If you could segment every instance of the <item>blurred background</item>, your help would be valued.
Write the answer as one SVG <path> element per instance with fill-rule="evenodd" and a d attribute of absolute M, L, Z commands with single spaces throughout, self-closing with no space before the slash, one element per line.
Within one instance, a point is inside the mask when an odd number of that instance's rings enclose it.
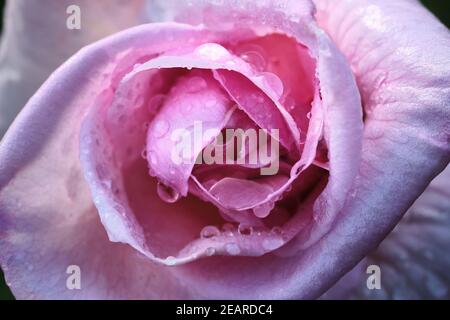
<path fill-rule="evenodd" d="M 450 28 L 450 0 L 421 0 L 421 2 L 433 12 L 446 26 Z M 0 268 L 0 300 L 9 300 L 14 299 L 14 297 L 5 283 L 3 274 Z M 3 15 L 5 0 L 0 0 L 0 34 L 3 26 Z M 37 0 L 28 0 L 31 1 L 39 1 Z M 42 280 L 45 281 L 45 279 Z"/>

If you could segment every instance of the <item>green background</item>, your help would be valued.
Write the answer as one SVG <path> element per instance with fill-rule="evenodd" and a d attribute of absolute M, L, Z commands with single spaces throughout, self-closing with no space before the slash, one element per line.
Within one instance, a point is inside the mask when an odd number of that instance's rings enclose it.
<path fill-rule="evenodd" d="M 423 3 L 436 15 L 450 28 L 450 0 L 422 0 Z M 6 285 L 4 281 L 3 274 L 0 269 L 0 300 L 10 299 L 14 299 L 14 298 L 9 289 Z M 0 12 L 2 12 L 4 6 L 5 0 L 0 0 Z M 1 25 L 3 14 L 0 14 L 0 31 L 1 29 Z M 27 0 L 30 1 L 39 1 L 37 0 Z M 391 1 L 397 1 L 393 0 Z"/>

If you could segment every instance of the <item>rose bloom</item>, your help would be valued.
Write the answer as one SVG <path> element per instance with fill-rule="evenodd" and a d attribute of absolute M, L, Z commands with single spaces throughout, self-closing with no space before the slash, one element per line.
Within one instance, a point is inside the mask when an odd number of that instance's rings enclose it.
<path fill-rule="evenodd" d="M 55 67 L 64 62 L 34 94 L 6 132 L 0 146 L 0 261 L 8 284 L 17 298 L 60 299 L 212 299 L 379 298 L 448 298 L 449 194 L 448 177 L 441 175 L 424 194 L 425 188 L 449 163 L 450 33 L 415 0 L 391 0 L 167 1 L 32 1 L 10 1 L 0 60 L 1 123 L 6 128 L 15 113 Z M 214 141 L 226 129 L 261 130 L 272 136 L 270 147 L 277 143 L 279 167 L 273 175 L 260 174 L 269 163 L 212 163 L 194 161 L 205 150 L 227 150 L 231 141 Z M 198 135 L 184 162 L 173 162 L 176 130 L 192 133 L 197 122 L 215 135 Z M 80 31 L 66 29 L 66 7 L 78 3 L 83 17 Z M 373 263 L 381 267 L 383 287 L 379 290 L 368 290 L 366 268 Z M 421 194 L 405 221 L 374 251 Z M 71 270 L 78 270 L 81 277 L 77 288 L 70 287 Z M 244 143 L 243 155 L 250 157 L 255 150 Z M 79 48 L 109 34 L 113 35 L 87 46 L 68 59 Z"/>

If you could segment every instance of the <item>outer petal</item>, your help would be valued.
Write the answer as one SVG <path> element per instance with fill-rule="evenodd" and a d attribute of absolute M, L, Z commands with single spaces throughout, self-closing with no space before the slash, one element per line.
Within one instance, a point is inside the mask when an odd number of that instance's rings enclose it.
<path fill-rule="evenodd" d="M 363 162 L 352 193 L 336 226 L 314 250 L 317 255 L 326 252 L 340 259 L 328 262 L 321 267 L 321 276 L 327 278 L 324 283 L 334 281 L 378 244 L 395 225 L 413 202 L 423 191 L 427 185 L 448 163 L 450 157 L 449 140 L 450 67 L 450 36 L 448 30 L 442 25 L 416 1 L 348 1 L 337 2 L 331 1 L 317 1 L 319 23 L 328 31 L 352 64 L 362 95 L 366 119 L 363 147 Z"/>
<path fill-rule="evenodd" d="M 113 0 L 90 1 L 86 0 L 52 0 L 36 1 L 14 0 L 8 2 L 6 10 L 6 23 L 0 50 L 0 96 L 2 100 L 0 107 L 0 138 L 4 133 L 14 118 L 29 98 L 52 72 L 69 57 L 82 47 L 105 36 L 137 24 L 149 18 L 143 16 L 142 9 L 145 4 L 144 0 L 130 0 L 125 5 L 123 1 Z M 69 5 L 78 5 L 81 10 L 81 30 L 69 30 L 66 26 L 67 15 L 66 10 Z M 149 15 L 152 10 L 149 5 Z"/>
<path fill-rule="evenodd" d="M 111 82 L 105 80 L 116 66 L 116 61 L 123 52 L 142 50 L 150 54 L 175 47 L 180 39 L 197 35 L 202 39 L 208 38 L 208 34 L 192 27 L 171 24 L 165 25 L 154 24 L 135 28 L 120 36 L 112 37 L 84 49 L 54 73 L 41 89 L 29 102 L 5 136 L 0 146 L 0 263 L 8 283 L 17 298 L 127 298 L 186 297 L 184 288 L 172 278 L 168 269 L 157 267 L 146 259 L 140 259 L 137 252 L 121 244 L 111 243 L 107 238 L 104 228 L 100 226 L 97 213 L 93 205 L 90 193 L 84 180 L 79 161 L 79 136 L 82 117 L 93 98 L 111 86 Z M 82 290 L 66 290 L 66 270 L 69 265 L 80 265 L 82 274 Z M 174 42 L 162 41 L 168 33 L 173 36 Z"/>
<path fill-rule="evenodd" d="M 416 201 L 399 224 L 387 238 L 381 243 L 379 247 L 343 278 L 321 298 L 327 299 L 346 298 L 369 299 L 449 299 L 450 295 L 449 287 L 450 277 L 448 273 L 450 262 L 447 252 L 450 245 L 450 235 L 448 231 L 450 224 L 450 167 L 448 167 L 439 176 L 434 179 L 424 192 Z M 368 290 L 366 285 L 367 275 L 366 270 L 368 266 L 373 264 L 380 266 L 381 276 L 381 290 Z"/>

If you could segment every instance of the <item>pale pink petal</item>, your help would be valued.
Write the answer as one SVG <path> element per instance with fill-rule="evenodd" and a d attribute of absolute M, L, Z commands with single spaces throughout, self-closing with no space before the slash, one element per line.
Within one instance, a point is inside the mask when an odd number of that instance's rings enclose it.
<path fill-rule="evenodd" d="M 251 25 L 263 32 L 270 26 L 294 36 L 308 48 L 316 59 L 321 89 L 320 95 L 316 93 L 316 115 L 312 114 L 309 137 L 311 141 L 303 163 L 312 163 L 322 130 L 329 148 L 330 174 L 311 190 L 294 217 L 283 230 L 276 229 L 264 234 L 260 241 L 255 241 L 258 233 L 234 235 L 235 231 L 221 232 L 218 243 L 210 250 L 214 240 L 209 237 L 193 242 L 182 251 L 180 257 L 166 260 L 167 265 L 213 254 L 265 255 L 258 257 L 210 257 L 170 270 L 194 298 L 316 298 L 349 270 L 390 231 L 403 213 L 431 179 L 448 164 L 448 112 L 444 111 L 450 98 L 445 86 L 448 81 L 448 70 L 444 68 L 448 59 L 448 32 L 413 2 L 400 1 L 392 7 L 380 0 L 386 6 L 383 15 L 392 16 L 391 28 L 410 26 L 397 35 L 397 42 L 369 26 L 358 30 L 371 41 L 379 36 L 387 46 L 394 48 L 404 39 L 414 48 L 406 57 L 400 52 L 400 60 L 388 64 L 390 70 L 407 71 L 410 76 L 402 82 L 391 81 L 390 90 L 364 80 L 365 71 L 355 68 L 363 95 L 364 109 L 369 111 L 363 147 L 363 164 L 359 166 L 359 138 L 361 127 L 361 114 L 354 83 L 345 61 L 323 32 L 312 23 L 313 7 L 309 1 L 282 2 L 275 8 L 264 0 L 258 3 L 243 1 L 241 7 L 232 7 L 228 4 L 201 6 L 198 0 L 194 11 L 183 10 L 183 14 L 218 29 L 227 27 L 231 23 Z M 110 100 L 111 92 L 103 92 L 102 79 L 86 76 L 110 71 L 117 53 L 148 44 L 143 50 L 150 54 L 174 48 L 175 42 L 165 42 L 166 48 L 156 47 L 155 42 L 168 36 L 149 27 L 143 27 L 104 42 L 84 51 L 56 73 L 33 99 L 6 136 L 0 150 L 1 189 L 0 206 L 7 229 L 1 229 L 0 258 L 3 267 L 15 266 L 14 262 L 28 261 L 38 250 L 31 252 L 22 260 L 10 253 L 23 244 L 26 248 L 54 234 L 56 240 L 66 235 L 68 228 L 79 231 L 70 224 L 90 201 L 68 201 L 79 193 L 89 200 L 84 181 L 70 178 L 70 188 L 65 184 L 70 172 L 81 175 L 77 155 L 77 136 L 81 122 L 80 113 L 88 108 L 83 102 L 98 99 Z M 111 223 L 107 232 L 116 231 L 137 249 L 150 256 L 137 240 L 144 236 L 134 222 L 142 216 L 142 211 L 135 217 L 117 214 L 114 220 L 102 215 L 102 219 Z M 134 190 L 151 187 L 151 182 L 137 174 L 145 164 L 142 158 L 131 171 L 124 183 L 132 184 L 130 196 L 137 194 Z M 48 217 L 53 223 L 35 224 L 36 230 L 19 233 L 12 228 L 19 216 L 30 218 Z M 202 41 L 215 41 L 200 30 L 173 26 L 174 40 L 201 37 Z M 279 238 L 292 237 L 301 229 L 311 231 L 301 234 L 289 252 L 273 251 L 284 243 Z M 14 291 L 27 297 L 26 272 L 10 276 L 15 282 Z M 420 53 L 431 46 L 434 58 L 442 63 L 437 73 Z M 379 97 L 387 97 L 394 100 L 372 105 L 364 94 L 372 91 Z M 350 7 L 342 11 L 343 19 L 355 15 L 359 21 L 367 21 L 357 16 L 365 10 L 352 11 Z M 342 197 L 349 189 L 358 166 L 360 174 L 346 203 Z M 94 296 L 106 296 L 105 291 L 94 288 L 88 293 Z M 130 294 L 141 288 L 133 281 L 127 284 Z M 131 201 L 136 207 L 149 208 L 140 198 Z M 195 231 L 195 226 L 189 226 L 180 239 Z M 330 83 L 332 71 L 337 71 L 338 81 Z M 58 224 L 54 223 L 66 212 L 71 215 Z M 409 25 L 419 16 L 426 23 Z M 412 67 L 412 60 L 422 62 L 420 69 Z M 90 258 L 89 251 L 81 251 L 77 256 Z M 324 201 L 315 201 L 325 187 Z M 384 48 L 378 45 L 371 52 L 382 52 Z M 43 208 L 38 216 L 33 215 L 36 207 Z M 309 245 L 304 251 L 296 252 L 303 244 Z M 127 226 L 127 233 L 118 232 L 122 226 Z M 412 4 L 411 10 L 405 10 L 405 3 Z M 186 203 L 181 207 L 196 211 Z M 43 252 L 52 260 L 54 253 Z M 167 249 L 153 242 L 154 248 Z M 340 48 L 352 60 L 345 47 Z M 230 243 L 226 233 L 233 233 Z M 81 185 L 72 189 L 76 180 Z M 420 108 L 414 103 L 418 99 L 421 103 Z M 169 283 L 169 293 L 175 292 Z M 397 113 L 388 109 L 396 106 Z M 341 121 L 347 117 L 350 124 Z M 30 292 L 37 292 L 34 285 Z"/>
<path fill-rule="evenodd" d="M 240 106 L 261 128 L 269 130 L 275 126 L 280 132 L 281 142 L 289 149 L 293 141 L 298 147 L 300 140 L 298 129 L 292 117 L 278 102 L 279 97 L 276 92 L 270 85 L 267 74 L 254 72 L 253 67 L 241 59 L 233 55 L 221 45 L 213 43 L 206 43 L 187 53 L 181 53 L 177 52 L 166 54 L 141 65 L 134 69 L 123 81 L 127 81 L 136 75 L 143 72 L 157 68 L 180 68 L 178 67 L 218 70 L 222 73 L 214 73 L 230 94 L 230 95 Z M 225 80 L 230 80 L 234 79 L 241 85 L 246 85 L 239 89 L 241 93 L 235 92 L 239 87 L 230 83 L 224 83 Z M 244 93 L 249 96 L 245 102 L 236 98 Z M 265 112 L 269 114 L 268 118 L 259 116 Z M 226 74 L 224 70 L 229 72 L 226 78 L 222 75 Z M 239 74 L 231 78 L 234 73 Z M 230 92 L 231 87 L 235 89 Z"/>
<path fill-rule="evenodd" d="M 199 42 L 205 39 L 213 40 L 207 32 L 190 26 L 173 24 L 163 25 L 154 24 L 135 28 L 86 48 L 68 61 L 50 77 L 37 94 L 32 98 L 6 134 L 0 146 L 0 264 L 16 298 L 149 298 L 166 297 L 178 298 L 187 297 L 187 293 L 171 275 L 172 271 L 155 265 L 146 258 L 140 257 L 137 251 L 125 245 L 111 242 L 106 236 L 104 227 L 100 225 L 97 211 L 94 206 L 91 192 L 83 177 L 79 159 L 80 128 L 83 116 L 93 103 L 111 98 L 110 88 L 118 85 L 115 76 L 127 71 L 116 67 L 140 57 L 176 47 L 181 39 L 197 37 Z M 67 276 L 66 270 L 69 265 L 79 265 L 82 271 L 82 290 L 67 290 L 66 284 Z M 173 37 L 173 42 L 162 41 L 169 32 Z M 144 173 L 146 165 L 138 150 L 135 155 L 142 160 Z M 136 47 L 134 59 L 126 54 Z M 100 216 L 105 221 L 113 218 Z M 130 223 L 119 219 L 119 224 Z M 156 194 L 151 189 L 148 194 Z M 197 212 L 195 208 L 188 209 Z"/>
<path fill-rule="evenodd" d="M 450 244 L 450 235 L 448 231 L 450 224 L 450 191 L 449 181 L 450 170 L 448 166 L 440 176 L 436 177 L 408 211 L 400 222 L 375 251 L 371 253 L 321 298 L 326 299 L 343 299 L 347 298 L 366 299 L 449 299 L 450 295 L 449 287 L 450 279 L 448 272 L 450 261 L 447 251 Z M 376 265 L 380 267 L 381 277 L 381 290 L 368 290 L 366 283 L 368 275 L 366 271 L 369 265 Z M 341 289 L 345 286 L 346 290 Z"/>
<path fill-rule="evenodd" d="M 31 96 L 54 70 L 79 49 L 86 45 L 113 33 L 149 20 L 148 16 L 143 15 L 142 10 L 145 4 L 145 0 L 135 0 L 129 1 L 125 4 L 119 0 L 102 0 L 98 1 L 80 0 L 48 0 L 38 1 L 14 0 L 7 2 L 5 13 L 5 21 L 0 50 L 0 96 L 2 100 L 0 107 L 0 138 L 4 134 L 14 118 Z M 82 23 L 80 30 L 71 30 L 66 27 L 66 22 L 69 16 L 66 12 L 67 8 L 72 5 L 80 6 Z M 153 11 L 149 5 L 149 13 Z"/>
<path fill-rule="evenodd" d="M 147 155 L 151 172 L 163 184 L 171 187 L 184 196 L 188 194 L 188 181 L 198 155 L 207 145 L 211 143 L 225 126 L 228 120 L 235 109 L 234 105 L 209 71 L 200 71 L 194 74 L 190 74 L 181 78 L 168 94 L 167 99 L 151 123 L 147 135 Z"/>

